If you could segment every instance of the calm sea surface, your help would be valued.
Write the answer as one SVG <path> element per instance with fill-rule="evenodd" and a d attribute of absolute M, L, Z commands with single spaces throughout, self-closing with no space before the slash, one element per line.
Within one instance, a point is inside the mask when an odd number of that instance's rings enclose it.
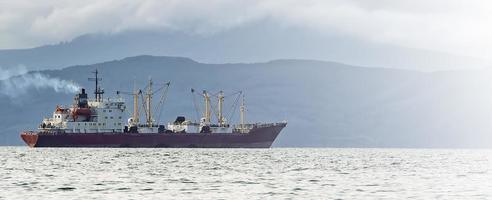
<path fill-rule="evenodd" d="M 35 149 L 24 147 L 0 147 L 0 199 L 170 199 L 360 199 L 400 199 L 404 198 L 421 199 L 492 199 L 492 150 L 427 150 L 405 149 L 315 149 L 304 148 L 242 149 L 66 149 Z"/>

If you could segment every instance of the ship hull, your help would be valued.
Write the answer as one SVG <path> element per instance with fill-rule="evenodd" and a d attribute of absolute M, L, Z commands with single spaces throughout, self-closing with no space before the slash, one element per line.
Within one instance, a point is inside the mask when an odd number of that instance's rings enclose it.
<path fill-rule="evenodd" d="M 276 125 L 254 129 L 247 133 L 51 133 L 29 132 L 22 132 L 21 137 L 26 144 L 31 147 L 83 147 L 136 148 L 269 148 L 286 124 L 276 124 Z"/>

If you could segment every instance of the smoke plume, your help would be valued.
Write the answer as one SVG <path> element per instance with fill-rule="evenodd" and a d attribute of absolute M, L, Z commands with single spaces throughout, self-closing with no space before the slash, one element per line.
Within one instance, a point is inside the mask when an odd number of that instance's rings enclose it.
<path fill-rule="evenodd" d="M 24 66 L 18 66 L 15 68 L 4 69 L 0 67 L 0 81 L 2 81 L 10 78 L 11 77 L 26 74 L 28 71 L 26 67 Z"/>
<path fill-rule="evenodd" d="M 65 93 L 75 93 L 80 90 L 80 86 L 74 82 L 60 79 L 58 78 L 50 77 L 47 75 L 35 72 L 28 73 L 24 67 L 20 67 L 17 69 L 5 69 L 0 68 L 0 93 L 11 98 L 16 98 L 27 94 L 28 91 L 32 89 L 38 90 L 45 89 L 51 89 L 56 92 Z"/>

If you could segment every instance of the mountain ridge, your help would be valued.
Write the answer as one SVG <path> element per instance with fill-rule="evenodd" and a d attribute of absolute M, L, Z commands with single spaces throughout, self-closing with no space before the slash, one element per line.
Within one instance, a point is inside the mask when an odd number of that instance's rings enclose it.
<path fill-rule="evenodd" d="M 279 147 L 424 147 L 428 148 L 457 147 L 492 147 L 491 127 L 489 117 L 492 112 L 492 95 L 486 91 L 492 91 L 492 73 L 488 70 L 471 70 L 455 72 L 435 73 L 395 69 L 358 67 L 331 62 L 288 60 L 259 63 L 227 64 L 206 64 L 184 58 L 153 56 L 144 55 L 88 65 L 81 65 L 68 67 L 58 70 L 48 70 L 38 72 L 51 77 L 74 81 L 91 91 L 94 85 L 86 80 L 97 67 L 103 78 L 102 84 L 106 91 L 106 95 L 114 96 L 116 91 L 131 91 L 133 80 L 137 80 L 138 87 L 143 87 L 151 75 L 157 83 L 171 81 L 170 95 L 164 109 L 162 122 L 172 121 L 178 114 L 196 120 L 197 116 L 194 110 L 190 92 L 190 88 L 202 90 L 234 92 L 240 90 L 245 91 L 248 110 L 247 118 L 249 122 L 263 122 L 288 120 L 289 124 L 273 145 Z M 71 104 L 72 94 L 57 93 L 48 89 L 30 89 L 25 96 L 14 100 L 0 94 L 0 104 L 4 114 L 0 118 L 0 139 L 0 145 L 22 145 L 18 135 L 21 130 L 35 129 L 43 116 L 50 116 L 55 104 Z"/>
<path fill-rule="evenodd" d="M 347 35 L 327 34 L 314 33 L 313 30 L 284 26 L 269 22 L 255 23 L 210 35 L 195 35 L 177 31 L 129 31 L 110 34 L 94 33 L 79 36 L 69 41 L 27 49 L 20 49 L 0 50 L 0 67 L 5 68 L 24 66 L 31 70 L 42 69 L 53 69 L 76 65 L 87 65 L 141 54 L 177 56 L 188 57 L 203 63 L 235 63 L 240 62 L 253 63 L 286 58 L 333 61 L 359 66 L 395 68 L 400 69 L 412 69 L 422 71 L 432 71 L 465 68 L 478 68 L 491 66 L 490 62 L 476 58 L 453 55 L 448 53 L 417 49 L 413 49 L 379 43 L 364 41 Z"/>

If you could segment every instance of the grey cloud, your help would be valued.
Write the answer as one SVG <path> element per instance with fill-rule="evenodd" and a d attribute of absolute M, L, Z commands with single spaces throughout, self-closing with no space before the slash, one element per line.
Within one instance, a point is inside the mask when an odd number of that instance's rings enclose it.
<path fill-rule="evenodd" d="M 0 3 L 0 35 L 3 39 L 1 48 L 17 48 L 69 40 L 77 36 L 88 33 L 112 33 L 133 30 L 174 30 L 185 31 L 193 34 L 208 35 L 234 28 L 255 21 L 268 19 L 287 26 L 303 27 L 319 33 L 332 32 L 358 37 L 363 40 L 407 47 L 447 52 L 456 54 L 491 59 L 488 49 L 492 49 L 492 29 L 489 25 L 492 21 L 492 3 L 484 0 L 461 1 L 433 0 L 400 1 L 380 0 L 371 1 L 357 0 L 346 1 L 338 0 L 282 0 L 244 1 L 222 0 L 203 1 L 191 0 L 146 0 L 140 1 L 110 0 L 64 1 L 55 0 L 47 2 L 41 1 L 18 0 Z"/>

